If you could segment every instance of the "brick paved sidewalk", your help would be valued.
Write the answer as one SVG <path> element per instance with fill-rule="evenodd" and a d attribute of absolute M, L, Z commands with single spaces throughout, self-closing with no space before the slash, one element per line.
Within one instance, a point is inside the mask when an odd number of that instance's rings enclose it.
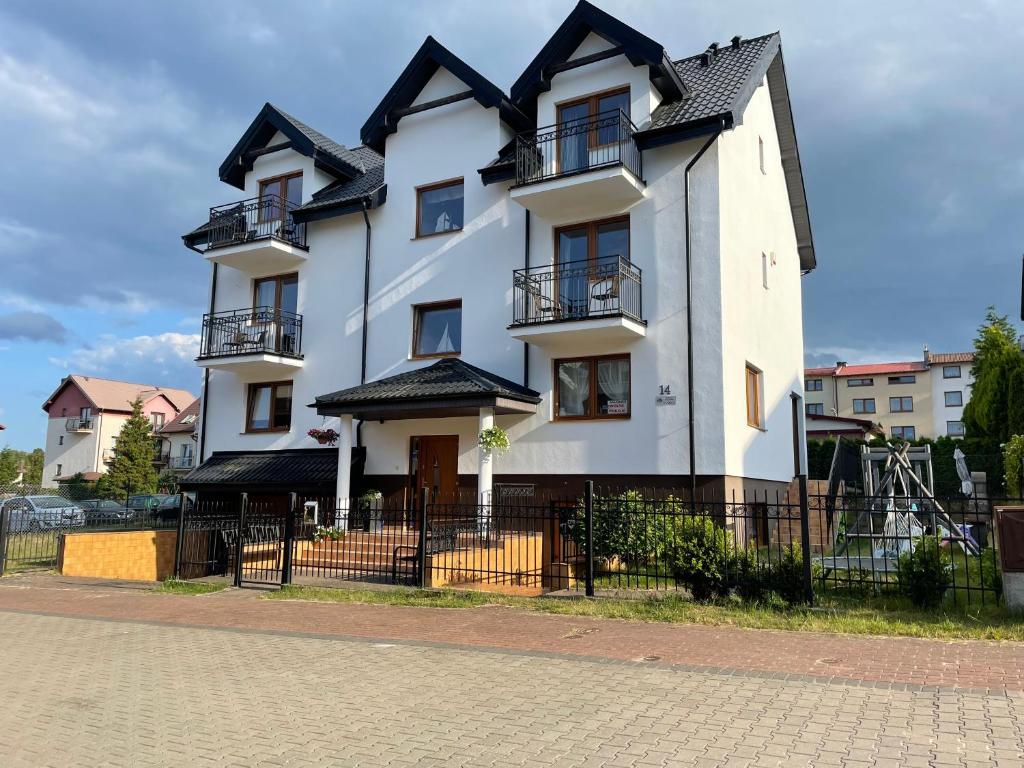
<path fill-rule="evenodd" d="M 449 609 L 261 600 L 258 591 L 234 590 L 203 596 L 156 595 L 140 585 L 37 575 L 0 579 L 0 610 L 217 628 L 227 628 L 339 637 L 354 637 L 625 661 L 654 665 L 677 665 L 709 671 L 753 673 L 774 677 L 858 683 L 900 688 L 935 687 L 1001 691 L 1024 691 L 1024 644 L 971 641 L 948 641 L 874 637 L 632 622 L 533 613 L 499 606 L 464 609 Z"/>

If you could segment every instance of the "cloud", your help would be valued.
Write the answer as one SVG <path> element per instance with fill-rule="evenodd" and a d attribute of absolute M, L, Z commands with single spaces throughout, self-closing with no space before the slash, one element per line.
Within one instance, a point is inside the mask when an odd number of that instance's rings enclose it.
<path fill-rule="evenodd" d="M 68 336 L 68 330 L 57 320 L 45 312 L 31 311 L 26 310 L 0 315 L 0 339 L 13 340 L 22 340 L 34 342 L 45 342 L 64 343 Z"/>
<path fill-rule="evenodd" d="M 101 336 L 96 343 L 73 350 L 66 356 L 49 358 L 51 364 L 67 372 L 106 376 L 168 386 L 178 386 L 192 390 L 196 390 L 199 374 L 194 362 L 199 350 L 200 334 L 166 333 L 120 338 L 110 335 Z"/>

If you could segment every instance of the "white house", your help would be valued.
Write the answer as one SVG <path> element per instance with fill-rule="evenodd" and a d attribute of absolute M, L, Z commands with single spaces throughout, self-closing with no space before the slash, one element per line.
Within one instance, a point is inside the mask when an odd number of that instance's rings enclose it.
<path fill-rule="evenodd" d="M 674 62 L 659 43 L 586 2 L 580 2 L 506 93 L 429 36 L 365 122 L 358 147 L 345 147 L 267 103 L 220 166 L 220 177 L 246 199 L 212 208 L 209 220 L 183 238 L 211 264 L 209 303 L 198 364 L 205 369 L 197 468 L 182 486 L 204 492 L 330 490 L 347 497 L 369 487 L 417 501 L 422 493 L 478 495 L 506 486 L 576 491 L 584 480 L 711 491 L 784 488 L 794 475 L 794 446 L 803 446 L 801 279 L 816 263 L 779 35 L 740 39 Z M 508 431 L 512 451 L 492 458 L 478 449 L 479 432 L 493 423 Z M 338 447 L 322 448 L 306 432 L 329 427 L 340 433 Z"/>
<path fill-rule="evenodd" d="M 934 421 L 934 435 L 939 436 L 962 437 L 965 433 L 963 422 L 963 410 L 970 399 L 973 382 L 972 369 L 974 358 L 974 353 L 929 353 L 926 348 L 925 358 L 931 365 L 932 398 Z"/>

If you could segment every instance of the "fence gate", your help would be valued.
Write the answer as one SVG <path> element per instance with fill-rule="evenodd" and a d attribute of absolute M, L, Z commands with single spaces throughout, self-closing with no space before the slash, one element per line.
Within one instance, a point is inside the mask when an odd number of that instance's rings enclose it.
<path fill-rule="evenodd" d="M 61 535 L 70 531 L 81 530 L 84 523 L 80 511 L 45 510 L 42 514 L 28 506 L 19 506 L 19 499 L 14 499 L 6 503 L 0 502 L 0 574 L 32 570 L 48 570 L 56 567 L 58 563 L 58 548 Z"/>

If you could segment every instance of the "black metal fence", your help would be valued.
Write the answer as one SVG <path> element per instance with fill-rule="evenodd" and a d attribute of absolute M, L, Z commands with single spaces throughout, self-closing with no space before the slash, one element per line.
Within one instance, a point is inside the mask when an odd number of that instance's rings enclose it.
<path fill-rule="evenodd" d="M 207 227 L 207 248 L 212 248 L 238 244 L 266 238 L 275 238 L 302 248 L 306 247 L 306 225 L 295 222 L 290 214 L 296 205 L 274 194 L 265 194 L 259 197 L 210 208 L 210 217 Z"/>
<path fill-rule="evenodd" d="M 513 325 L 527 325 L 557 321 L 619 316 L 642 322 L 642 289 L 641 270 L 623 256 L 611 256 L 592 260 L 577 260 L 554 265 L 514 270 L 513 278 Z"/>
<path fill-rule="evenodd" d="M 204 315 L 199 359 L 259 353 L 268 353 L 297 358 L 302 358 L 302 315 L 265 306 L 225 311 Z"/>
<path fill-rule="evenodd" d="M 515 144 L 516 184 L 523 185 L 586 172 L 597 169 L 622 165 L 638 179 L 643 179 L 642 155 L 634 139 L 636 128 L 623 110 L 610 110 L 591 117 L 571 120 L 517 135 Z"/>

